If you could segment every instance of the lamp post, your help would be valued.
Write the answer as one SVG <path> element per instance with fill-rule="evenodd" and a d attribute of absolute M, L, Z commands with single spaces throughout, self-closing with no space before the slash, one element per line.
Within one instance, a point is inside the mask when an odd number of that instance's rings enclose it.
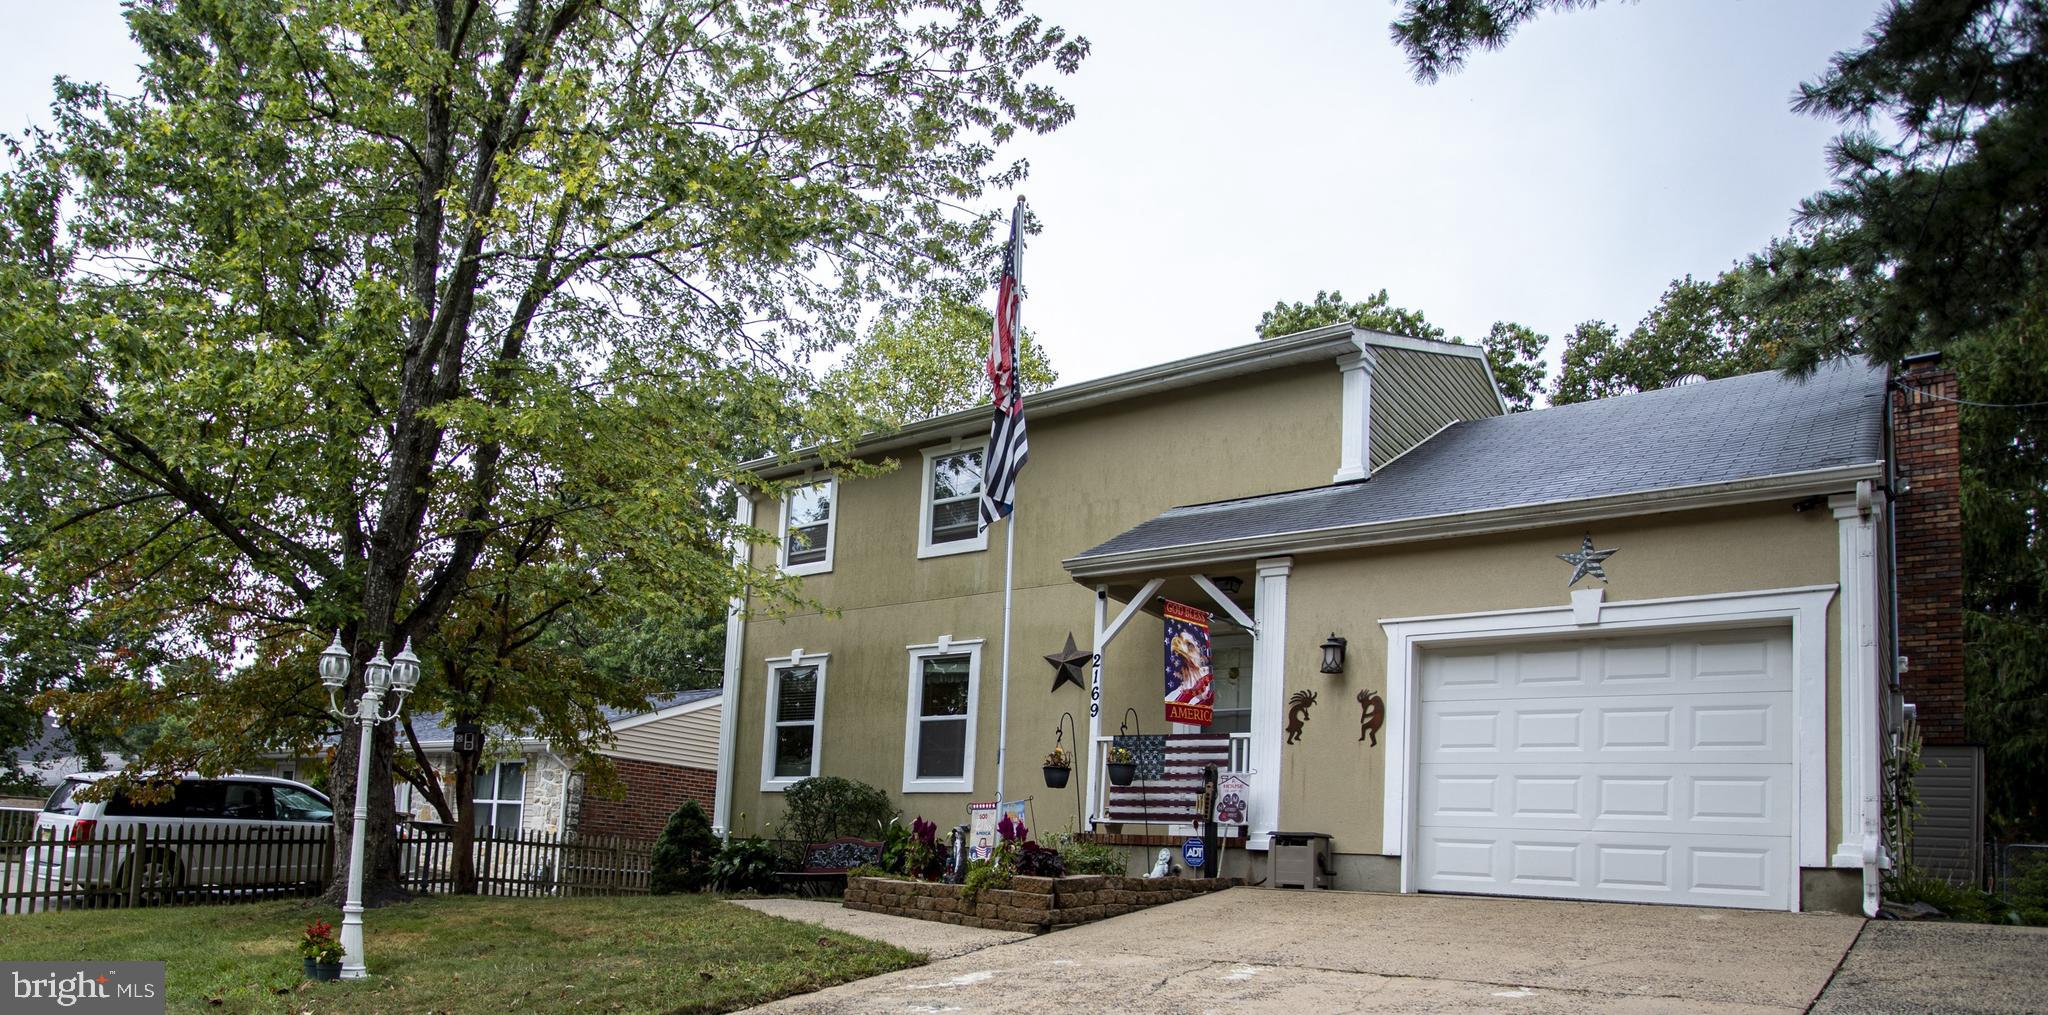
<path fill-rule="evenodd" d="M 341 706 L 336 695 L 345 686 L 352 668 L 352 655 L 341 645 L 338 630 L 332 644 L 320 654 L 319 671 L 330 698 L 330 711 L 346 723 L 357 722 L 361 728 L 354 795 L 353 826 L 348 883 L 341 936 L 344 953 L 342 979 L 360 979 L 368 975 L 364 960 L 362 891 L 368 810 L 367 790 L 375 725 L 395 719 L 403 709 L 405 696 L 415 687 L 420 675 L 419 659 L 412 651 L 409 638 L 396 659 L 386 661 L 381 642 L 374 658 L 365 665 L 365 692 L 353 710 Z M 389 715 L 380 711 L 386 688 L 396 692 L 396 703 Z"/>

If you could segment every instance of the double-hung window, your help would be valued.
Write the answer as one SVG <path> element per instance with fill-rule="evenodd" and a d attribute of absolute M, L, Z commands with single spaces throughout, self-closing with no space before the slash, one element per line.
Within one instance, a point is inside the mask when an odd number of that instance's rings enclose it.
<path fill-rule="evenodd" d="M 966 793 L 973 789 L 980 641 L 956 642 L 948 639 L 934 645 L 911 646 L 909 655 L 903 792 L 925 792 Z"/>
<path fill-rule="evenodd" d="M 791 489 L 783 499 L 783 530 L 781 544 L 781 567 L 786 574 L 803 575 L 828 572 L 832 569 L 836 481 L 828 479 Z"/>
<path fill-rule="evenodd" d="M 806 653 L 797 658 L 770 659 L 768 668 L 769 702 L 764 737 L 762 790 L 777 791 L 818 773 L 827 658 L 823 655 Z"/>
<path fill-rule="evenodd" d="M 523 761 L 505 761 L 479 773 L 474 802 L 477 828 L 490 827 L 507 832 L 520 830 L 525 782 Z"/>
<path fill-rule="evenodd" d="M 979 503 L 981 495 L 984 447 L 925 450 L 918 557 L 929 557 L 984 550 L 987 544 L 986 532 L 979 527 Z"/>

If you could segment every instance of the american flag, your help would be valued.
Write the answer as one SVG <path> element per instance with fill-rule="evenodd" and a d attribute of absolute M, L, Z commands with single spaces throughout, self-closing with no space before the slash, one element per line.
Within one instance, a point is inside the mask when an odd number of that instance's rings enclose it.
<path fill-rule="evenodd" d="M 1213 733 L 1156 735 L 1148 737 L 1118 736 L 1111 743 L 1132 750 L 1138 778 L 1129 787 L 1108 786 L 1105 818 L 1110 821 L 1161 824 L 1192 824 L 1200 820 L 1196 805 L 1201 787 L 1204 767 L 1212 764 L 1225 771 L 1231 763 L 1231 736 L 1226 732 Z"/>
<path fill-rule="evenodd" d="M 1021 299 L 1020 280 L 1023 243 L 1021 225 L 1025 204 L 1020 196 L 1015 207 L 998 291 L 992 345 L 986 367 L 992 385 L 994 416 L 989 444 L 984 457 L 979 527 L 982 532 L 999 519 L 1012 514 L 1018 475 L 1029 457 L 1018 372 L 1018 349 Z"/>

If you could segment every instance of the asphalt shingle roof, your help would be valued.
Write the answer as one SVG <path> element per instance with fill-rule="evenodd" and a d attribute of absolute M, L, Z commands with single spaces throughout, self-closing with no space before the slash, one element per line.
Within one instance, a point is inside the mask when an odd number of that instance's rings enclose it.
<path fill-rule="evenodd" d="M 608 723 L 721 695 L 723 689 L 713 688 L 661 694 L 650 696 L 644 708 L 601 706 L 600 710 Z M 441 713 L 417 713 L 412 716 L 413 728 L 422 744 L 453 742 L 453 729 Z"/>
<path fill-rule="evenodd" d="M 1883 458 L 1884 372 L 1860 360 L 1831 362 L 1802 382 L 1771 371 L 1454 424 L 1362 481 L 1223 502 L 1174 508 L 1079 555 L 1076 559 L 1571 500 L 1734 481 L 1872 462 Z"/>

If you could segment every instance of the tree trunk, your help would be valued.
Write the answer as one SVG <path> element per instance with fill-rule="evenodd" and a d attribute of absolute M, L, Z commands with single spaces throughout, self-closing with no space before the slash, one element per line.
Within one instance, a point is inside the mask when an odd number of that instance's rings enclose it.
<path fill-rule="evenodd" d="M 333 879 L 324 898 L 338 905 L 346 900 L 353 838 L 353 817 L 357 791 L 368 793 L 362 901 L 366 907 L 375 907 L 412 898 L 400 880 L 392 765 L 395 739 L 395 722 L 378 723 L 373 730 L 368 778 L 364 787 L 355 785 L 362 730 L 356 722 L 344 724 L 328 782 L 334 807 L 335 845 Z M 367 620 L 354 639 L 356 662 L 342 698 L 345 707 L 360 707 L 368 660 L 381 649 L 388 658 L 397 648 L 383 645 L 381 633 L 373 640 L 368 631 L 390 631 L 390 595 L 373 572 L 366 584 Z M 388 691 L 378 708 L 387 714 L 399 704 Z"/>
<path fill-rule="evenodd" d="M 479 754 L 474 751 L 456 754 L 454 775 L 457 813 L 452 834 L 452 874 L 455 894 L 469 895 L 478 893 L 474 857 L 476 823 L 474 805 Z"/>
<path fill-rule="evenodd" d="M 374 730 L 370 770 L 363 894 L 364 905 L 371 908 L 411 898 L 400 882 L 391 768 L 392 726 L 386 722 Z M 352 722 L 344 727 L 329 780 L 334 811 L 335 841 L 333 880 L 324 898 L 337 906 L 346 900 L 353 826 L 356 768 L 361 728 Z"/>

